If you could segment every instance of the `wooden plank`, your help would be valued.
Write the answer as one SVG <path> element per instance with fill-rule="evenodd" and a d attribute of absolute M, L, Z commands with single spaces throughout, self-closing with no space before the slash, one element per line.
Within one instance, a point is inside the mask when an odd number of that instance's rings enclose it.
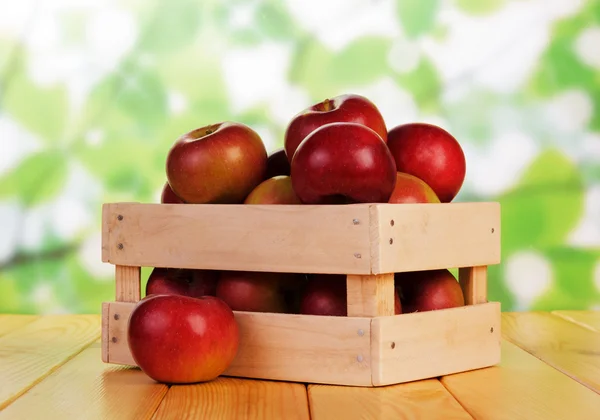
<path fill-rule="evenodd" d="M 394 273 L 389 274 L 373 275 L 347 275 L 347 315 L 353 317 L 370 317 L 394 315 Z"/>
<path fill-rule="evenodd" d="M 309 412 L 305 385 L 280 382 L 235 379 L 220 377 L 212 381 L 200 384 L 172 386 L 156 414 L 155 420 L 179 419 L 259 420 L 278 419 L 295 420 L 309 420 Z"/>
<path fill-rule="evenodd" d="M 502 345 L 502 360 L 499 366 L 442 377 L 441 382 L 470 414 L 477 419 L 501 420 L 508 419 L 546 420 L 550 419 L 557 420 L 590 420 L 597 419 L 600 411 L 600 396 L 543 362 L 514 345 L 503 340 Z"/>
<path fill-rule="evenodd" d="M 100 343 L 94 343 L 42 381 L 6 408 L 0 414 L 0 419 L 73 419 L 77 418 L 94 419 L 147 419 L 151 418 L 168 389 L 167 385 L 157 383 L 138 369 L 128 369 L 123 367 L 105 364 L 100 359 Z"/>
<path fill-rule="evenodd" d="M 467 305 L 479 304 L 487 302 L 487 266 L 478 266 L 474 267 L 463 267 L 459 268 L 459 282 L 464 296 L 466 306 Z"/>
<path fill-rule="evenodd" d="M 110 339 L 109 330 L 109 312 L 110 308 L 109 303 L 105 302 L 102 305 L 102 310 L 101 317 L 102 315 L 101 328 L 101 358 L 104 363 L 109 363 L 109 348 L 108 344 Z"/>
<path fill-rule="evenodd" d="M 552 314 L 591 330 L 593 331 L 600 332 L 600 310 L 591 311 L 568 311 L 560 310 L 558 311 L 553 311 Z"/>
<path fill-rule="evenodd" d="M 524 312 L 520 313 L 502 313 L 503 337 L 579 382 L 600 393 L 600 334 L 548 313 L 532 312 Z"/>
<path fill-rule="evenodd" d="M 140 300 L 141 296 L 141 267 L 133 266 L 125 266 L 117 265 L 115 268 L 116 292 L 116 300 L 122 302 L 136 302 Z"/>
<path fill-rule="evenodd" d="M 500 304 L 495 302 L 442 310 L 405 314 L 397 316 L 375 318 L 372 323 L 372 349 L 373 385 L 387 385 L 434 377 L 494 365 L 500 361 Z"/>
<path fill-rule="evenodd" d="M 451 419 L 471 419 L 471 417 L 436 379 L 426 380 L 380 388 L 363 388 L 322 385 L 309 385 L 308 394 L 311 418 L 315 420 L 344 419 L 344 420 L 375 419 L 432 419 L 436 418 Z"/>
<path fill-rule="evenodd" d="M 370 274 L 369 204 L 343 206 L 335 205 L 189 205 L 117 203 L 103 206 L 103 222 L 109 226 L 103 232 L 103 246 L 108 250 L 103 261 L 117 265 L 217 269 L 229 269 L 276 272 Z"/>
<path fill-rule="evenodd" d="M 22 327 L 38 319 L 38 316 L 34 315 L 27 315 L 5 314 L 0 316 L 0 337 L 12 331 Z"/>
<path fill-rule="evenodd" d="M 236 357 L 224 375 L 241 377 L 318 383 L 371 386 L 371 346 L 370 333 L 371 319 L 359 317 L 333 317 L 285 314 L 234 312 L 240 329 L 240 347 Z M 109 362 L 114 363 L 135 365 L 127 344 L 126 326 L 129 315 L 135 305 L 131 303 L 110 303 L 109 330 Z M 119 320 L 114 319 L 114 313 L 119 313 Z"/>
<path fill-rule="evenodd" d="M 100 336 L 100 318 L 95 315 L 46 315 L 0 338 L 0 404 L 0 410 L 71 358 Z"/>
<path fill-rule="evenodd" d="M 372 249 L 372 270 L 374 274 L 456 267 L 478 266 L 496 264 L 500 262 L 500 205 L 494 202 L 482 203 L 408 204 L 381 204 L 373 205 L 371 214 L 372 234 L 371 239 Z"/>

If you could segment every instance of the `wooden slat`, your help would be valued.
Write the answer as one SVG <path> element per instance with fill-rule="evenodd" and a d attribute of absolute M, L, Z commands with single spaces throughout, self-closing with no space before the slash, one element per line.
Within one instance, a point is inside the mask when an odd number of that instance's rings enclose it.
<path fill-rule="evenodd" d="M 372 345 L 373 385 L 385 385 L 435 377 L 447 374 L 494 365 L 500 361 L 500 304 L 495 302 L 435 311 L 405 314 L 398 316 L 375 318 L 372 323 Z"/>
<path fill-rule="evenodd" d="M 581 383 L 600 393 L 600 334 L 548 313 L 529 312 L 523 313 L 502 313 L 503 336 L 510 341 Z"/>
<path fill-rule="evenodd" d="M 103 205 L 103 223 L 109 226 L 103 232 L 103 246 L 107 249 L 103 261 L 117 265 L 217 269 L 232 269 L 273 272 L 370 274 L 369 205 L 328 206 L 318 205 L 192 205 L 115 203 Z M 118 221 L 118 215 L 124 216 Z"/>
<path fill-rule="evenodd" d="M 373 275 L 347 275 L 347 315 L 353 317 L 370 317 L 394 315 L 394 273 L 389 274 Z"/>
<path fill-rule="evenodd" d="M 466 306 L 467 305 L 479 304 L 487 302 L 487 266 L 478 266 L 474 267 L 463 267 L 459 268 L 459 282 L 464 296 Z"/>
<path fill-rule="evenodd" d="M 577 324 L 585 328 L 598 332 L 600 332 L 600 310 L 592 311 L 559 311 L 554 311 L 551 313 L 569 321 Z"/>
<path fill-rule="evenodd" d="M 442 377 L 442 383 L 471 415 L 477 419 L 501 420 L 508 419 L 547 420 L 589 420 L 597 419 L 600 411 L 600 396 L 538 359 L 512 344 L 503 340 L 502 347 L 502 360 L 499 366 Z"/>
<path fill-rule="evenodd" d="M 235 312 L 236 319 L 240 328 L 240 346 L 237 356 L 224 374 L 230 376 L 321 383 L 371 386 L 371 347 L 370 332 L 371 318 L 321 317 L 305 315 Z M 129 303 L 110 303 L 109 329 L 111 338 L 108 344 L 109 359 L 111 363 L 135 365 L 127 344 L 126 326 L 128 317 L 135 304 Z M 114 319 L 114 313 L 119 313 L 119 320 Z"/>
<path fill-rule="evenodd" d="M 34 315 L 17 315 L 8 314 L 4 315 L 0 315 L 0 337 L 12 331 L 22 327 L 38 319 L 38 316 Z"/>
<path fill-rule="evenodd" d="M 116 300 L 122 302 L 136 302 L 140 300 L 141 296 L 141 267 L 131 266 L 123 266 L 117 265 L 115 268 L 116 292 Z"/>
<path fill-rule="evenodd" d="M 103 332 L 103 354 L 106 353 L 106 358 L 109 363 L 114 363 L 135 366 L 137 365 L 133 359 L 127 343 L 127 329 L 129 316 L 135 305 L 134 303 L 124 302 L 114 302 L 103 305 L 103 324 L 109 326 Z"/>
<path fill-rule="evenodd" d="M 0 413 L 0 419 L 74 419 L 79 418 L 104 420 L 109 419 L 147 419 L 151 418 L 168 389 L 167 385 L 157 383 L 138 369 L 131 369 L 103 363 L 100 358 L 100 343 L 94 343 L 31 389 Z"/>
<path fill-rule="evenodd" d="M 373 419 L 462 419 L 472 418 L 436 379 L 431 379 L 416 382 L 379 388 L 364 388 L 318 385 L 309 385 L 308 390 L 311 418 L 317 420 L 342 419 L 346 420 Z"/>
<path fill-rule="evenodd" d="M 500 262 L 500 204 L 491 203 L 401 204 L 380 204 L 372 206 L 371 221 L 373 226 L 371 240 L 373 250 L 372 273 L 385 273 L 457 267 L 475 266 L 496 264 Z"/>
<path fill-rule="evenodd" d="M 254 420 L 284 419 L 289 420 L 309 420 L 309 412 L 305 385 L 291 383 L 236 379 L 220 377 L 212 381 L 200 384 L 171 387 L 155 416 L 155 420 L 164 420 L 168 419 L 181 420 L 185 419 Z"/>
<path fill-rule="evenodd" d="M 100 317 L 93 315 L 48 315 L 40 318 L 22 327 L 7 334 L 0 338 L 0 409 L 1 409 L 82 350 L 82 349 L 100 336 Z"/>

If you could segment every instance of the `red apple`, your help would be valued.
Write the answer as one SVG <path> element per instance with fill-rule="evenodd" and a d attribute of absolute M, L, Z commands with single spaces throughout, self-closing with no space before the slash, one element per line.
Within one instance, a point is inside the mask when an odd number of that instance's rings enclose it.
<path fill-rule="evenodd" d="M 362 124 L 372 129 L 380 136 L 384 143 L 387 141 L 387 129 L 383 117 L 374 103 L 362 96 L 354 94 L 343 94 L 313 105 L 295 115 L 287 126 L 284 138 L 284 148 L 288 161 L 292 162 L 293 156 L 301 142 L 312 132 L 323 125 L 335 122 L 350 122 Z"/>
<path fill-rule="evenodd" d="M 208 270 L 194 270 L 158 267 L 153 269 L 148 279 L 146 286 L 146 295 L 159 294 L 171 294 L 194 297 L 199 297 L 207 295 L 215 296 L 218 275 L 218 271 Z"/>
<path fill-rule="evenodd" d="M 347 316 L 347 284 L 345 275 L 329 274 L 315 274 L 310 276 L 307 284 L 304 290 L 300 304 L 300 313 L 310 315 Z M 397 315 L 402 313 L 402 306 L 398 291 L 394 288 L 394 313 Z"/>
<path fill-rule="evenodd" d="M 241 271 L 222 271 L 217 284 L 216 295 L 226 303 L 235 311 L 261 312 L 282 313 L 286 312 L 286 304 L 285 297 L 280 280 L 287 275 L 284 273 L 273 273 Z"/>
<path fill-rule="evenodd" d="M 280 175 L 264 181 L 255 188 L 248 196 L 244 202 L 244 204 L 302 204 L 301 200 L 297 196 L 293 188 L 290 176 Z"/>
<path fill-rule="evenodd" d="M 397 172 L 397 177 L 396 184 L 388 203 L 393 203 L 397 204 L 402 203 L 440 203 L 439 199 L 433 190 L 422 180 L 412 175 L 400 172 Z"/>
<path fill-rule="evenodd" d="M 267 165 L 267 154 L 264 144 L 258 134 L 246 125 L 234 122 L 223 122 L 196 129 L 180 137 L 171 148 L 168 154 L 166 164 L 167 179 L 175 194 L 188 203 L 242 203 L 246 196 L 264 179 Z"/>
<path fill-rule="evenodd" d="M 159 382 L 173 384 L 180 384 L 210 381 L 222 374 L 229 366 L 237 354 L 239 343 L 239 329 L 231 309 L 220 299 L 213 297 L 192 298 L 187 296 L 167 295 L 153 295 L 139 301 L 134 308 L 129 318 L 127 330 L 129 349 L 135 362 L 146 375 Z"/>
<path fill-rule="evenodd" d="M 450 202 L 458 193 L 463 184 L 466 172 L 466 162 L 464 153 L 458 141 L 447 131 L 437 126 L 424 123 L 410 123 L 394 127 L 388 134 L 388 146 L 395 160 L 397 171 L 413 175 L 424 181 L 436 194 L 442 203 Z"/>
<path fill-rule="evenodd" d="M 280 148 L 272 152 L 268 155 L 266 175 L 265 176 L 265 180 L 279 175 L 290 175 L 290 163 L 288 160 L 284 149 Z"/>
<path fill-rule="evenodd" d="M 396 284 L 400 289 L 402 296 L 402 305 L 404 313 L 415 312 L 420 312 L 464 306 L 464 297 L 460 285 L 452 273 L 446 269 L 396 273 L 395 278 Z"/>
<path fill-rule="evenodd" d="M 331 123 L 318 128 L 306 137 L 296 152 L 292 161 L 292 184 L 296 193 L 305 204 L 321 204 L 334 197 L 344 197 L 353 202 L 372 203 L 387 203 L 396 184 L 396 167 L 394 159 L 386 145 L 374 131 L 364 125 L 353 123 Z"/>
<path fill-rule="evenodd" d="M 161 203 L 168 203 L 181 204 L 186 203 L 174 193 L 168 182 L 165 182 L 161 195 Z"/>
<path fill-rule="evenodd" d="M 302 297 L 300 304 L 300 314 L 309 315 L 347 316 L 346 276 L 334 274 L 317 274 L 310 276 Z"/>

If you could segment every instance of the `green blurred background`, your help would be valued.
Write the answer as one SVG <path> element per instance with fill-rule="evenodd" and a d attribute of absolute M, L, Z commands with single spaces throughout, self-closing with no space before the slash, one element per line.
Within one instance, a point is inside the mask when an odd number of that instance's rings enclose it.
<path fill-rule="evenodd" d="M 380 107 L 389 128 L 404 122 L 427 121 L 443 126 L 461 142 L 467 157 L 467 178 L 457 201 L 492 200 L 502 202 L 502 264 L 490 268 L 490 299 L 502 302 L 503 311 L 600 308 L 600 3 L 592 0 L 441 0 L 229 1 L 50 0 L 3 3 L 0 20 L 0 313 L 99 313 L 102 301 L 114 300 L 114 268 L 100 261 L 101 203 L 117 201 L 157 202 L 165 177 L 164 160 L 169 147 L 178 136 L 196 127 L 224 120 L 244 121 L 258 131 L 270 151 L 282 146 L 284 127 L 296 112 L 327 97 L 350 92 L 366 95 Z"/>

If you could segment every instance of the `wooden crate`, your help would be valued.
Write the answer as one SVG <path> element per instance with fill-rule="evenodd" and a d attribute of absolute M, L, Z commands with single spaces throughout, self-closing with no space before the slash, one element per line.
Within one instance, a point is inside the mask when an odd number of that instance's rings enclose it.
<path fill-rule="evenodd" d="M 500 303 L 487 301 L 487 265 L 500 263 L 500 207 L 498 203 L 304 205 L 216 205 L 113 203 L 103 205 L 102 260 L 116 266 L 116 301 L 103 303 L 102 356 L 106 363 L 135 365 L 127 344 L 127 324 L 130 313 L 140 297 L 140 267 L 163 267 L 305 273 L 338 273 L 347 275 L 348 317 L 317 316 L 289 314 L 234 312 L 241 332 L 239 352 L 225 375 L 242 377 L 357 386 L 381 386 L 440 376 L 495 365 L 500 361 Z M 467 302 L 464 307 L 417 313 L 394 315 L 394 272 L 459 267 L 459 280 Z"/>

